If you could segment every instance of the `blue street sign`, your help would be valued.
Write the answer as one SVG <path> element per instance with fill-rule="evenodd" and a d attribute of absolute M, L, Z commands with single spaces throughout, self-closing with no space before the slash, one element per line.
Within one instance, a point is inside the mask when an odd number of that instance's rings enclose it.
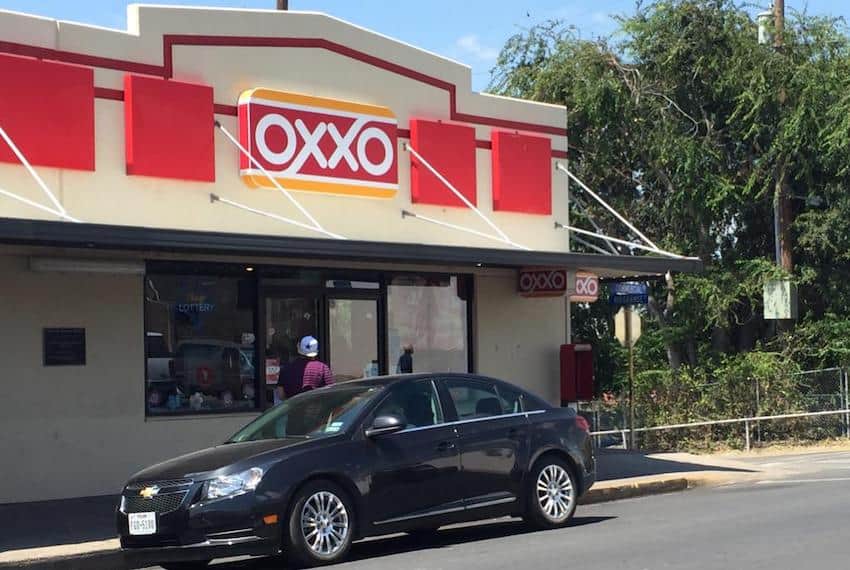
<path fill-rule="evenodd" d="M 617 306 L 640 305 L 648 304 L 648 290 L 647 285 L 643 283 L 621 282 L 610 284 L 609 289 L 610 289 L 609 304 Z"/>

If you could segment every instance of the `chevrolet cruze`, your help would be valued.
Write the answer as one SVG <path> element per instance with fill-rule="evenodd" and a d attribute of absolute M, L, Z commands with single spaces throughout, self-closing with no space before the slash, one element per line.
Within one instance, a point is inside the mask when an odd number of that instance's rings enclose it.
<path fill-rule="evenodd" d="M 442 525 L 509 515 L 522 517 L 537 528 L 555 528 L 569 523 L 579 498 L 595 481 L 595 466 L 587 423 L 571 409 L 552 407 L 539 398 L 505 382 L 479 376 L 451 374 L 387 376 L 346 383 L 301 394 L 267 411 L 222 444 L 155 465 L 135 474 L 125 486 L 117 513 L 118 530 L 126 556 L 171 570 L 203 569 L 214 558 L 247 555 L 284 555 L 292 565 L 317 566 L 341 561 L 355 539 L 396 532 L 433 533 Z"/>

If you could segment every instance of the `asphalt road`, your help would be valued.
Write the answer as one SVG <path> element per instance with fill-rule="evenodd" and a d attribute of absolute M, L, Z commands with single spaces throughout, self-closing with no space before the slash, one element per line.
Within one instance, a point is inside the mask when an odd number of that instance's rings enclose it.
<path fill-rule="evenodd" d="M 760 481 L 580 507 L 572 527 L 553 531 L 529 532 L 518 521 L 502 520 L 442 530 L 435 540 L 420 544 L 405 535 L 366 541 L 353 546 L 351 561 L 335 566 L 341 570 L 398 570 L 504 569 L 529 568 L 536 570 L 571 568 L 591 568 L 595 570 L 718 569 L 754 569 L 847 568 L 850 550 L 850 452 L 749 460 L 759 464 L 782 463 L 783 473 Z M 269 570 L 286 568 L 282 561 L 257 560 L 214 565 L 215 570 Z"/>

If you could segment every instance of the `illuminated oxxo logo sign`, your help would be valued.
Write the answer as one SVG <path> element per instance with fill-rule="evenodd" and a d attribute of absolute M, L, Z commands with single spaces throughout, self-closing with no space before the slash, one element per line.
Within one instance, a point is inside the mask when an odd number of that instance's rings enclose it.
<path fill-rule="evenodd" d="M 286 189 L 386 198 L 394 196 L 398 189 L 397 146 L 397 120 L 389 108 L 264 89 L 253 89 L 240 95 L 238 110 L 240 141 L 252 157 Z M 273 183 L 243 154 L 240 158 L 240 174 L 251 187 L 274 187 Z"/>
<path fill-rule="evenodd" d="M 570 295 L 570 301 L 575 302 L 594 302 L 598 299 L 599 293 L 599 279 L 597 275 L 581 272 L 577 272 L 575 276 L 575 292 Z"/>
<path fill-rule="evenodd" d="M 520 295 L 528 297 L 553 296 L 561 296 L 566 293 L 568 281 L 567 270 L 563 269 L 522 269 L 519 273 L 518 289 Z"/>

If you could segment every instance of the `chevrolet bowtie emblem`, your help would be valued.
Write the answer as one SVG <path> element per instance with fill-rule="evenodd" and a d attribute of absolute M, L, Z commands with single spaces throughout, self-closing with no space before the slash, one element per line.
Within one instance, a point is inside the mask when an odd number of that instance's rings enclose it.
<path fill-rule="evenodd" d="M 145 487 L 140 491 L 139 495 L 145 498 L 150 498 L 158 494 L 160 490 L 159 486 L 154 485 L 154 486 Z"/>

